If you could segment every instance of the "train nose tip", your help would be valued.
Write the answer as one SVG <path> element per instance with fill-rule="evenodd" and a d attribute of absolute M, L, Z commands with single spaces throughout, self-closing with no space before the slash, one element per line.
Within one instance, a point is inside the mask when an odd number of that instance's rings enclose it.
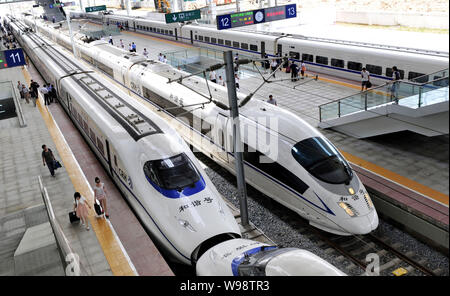
<path fill-rule="evenodd" d="M 378 216 L 375 210 L 374 210 L 366 216 L 360 217 L 361 221 L 357 221 L 360 223 L 354 223 L 353 226 L 353 233 L 355 234 L 359 234 L 363 235 L 369 233 L 377 228 L 379 223 Z"/>

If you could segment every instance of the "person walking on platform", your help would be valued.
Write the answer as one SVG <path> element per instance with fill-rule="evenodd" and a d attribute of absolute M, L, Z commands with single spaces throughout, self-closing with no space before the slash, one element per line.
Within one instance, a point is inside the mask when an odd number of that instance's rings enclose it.
<path fill-rule="evenodd" d="M 215 83 L 217 83 L 216 73 L 214 70 L 210 72 L 209 75 L 211 81 Z"/>
<path fill-rule="evenodd" d="M 123 50 L 124 48 L 124 44 L 122 39 L 120 39 L 120 45 Z"/>
<path fill-rule="evenodd" d="M 22 89 L 23 95 L 25 99 L 27 104 L 29 103 L 30 93 L 29 94 L 29 90 L 23 83 L 22 85 Z"/>
<path fill-rule="evenodd" d="M 289 59 L 286 53 L 285 56 L 283 58 L 283 67 L 286 73 L 288 73 L 289 63 Z"/>
<path fill-rule="evenodd" d="M 130 53 L 131 52 L 133 51 L 132 45 L 130 43 L 128 47 Z"/>
<path fill-rule="evenodd" d="M 300 69 L 301 73 L 301 77 L 302 75 L 301 79 L 304 79 L 304 77 L 306 70 L 306 65 L 302 59 Z"/>
<path fill-rule="evenodd" d="M 273 78 L 277 78 L 275 76 L 275 72 L 277 68 L 278 64 L 276 59 L 273 59 L 271 63 L 271 71 Z"/>
<path fill-rule="evenodd" d="M 391 101 L 394 100 L 397 105 L 398 103 L 398 87 L 399 82 L 397 82 L 401 80 L 401 76 L 400 72 L 396 66 L 394 66 L 392 67 L 393 75 L 392 73 L 392 78 L 391 95 Z"/>
<path fill-rule="evenodd" d="M 36 107 L 36 102 L 38 95 L 38 90 L 39 84 L 36 82 L 32 80 L 31 81 L 30 88 L 30 92 L 31 98 L 33 102 L 34 107 Z"/>
<path fill-rule="evenodd" d="M 55 87 L 51 84 L 50 86 L 50 90 L 49 94 L 51 98 L 51 102 L 55 101 L 56 103 L 57 101 L 57 96 Z"/>
<path fill-rule="evenodd" d="M 294 82 L 298 80 L 298 66 L 293 60 L 291 66 L 290 64 L 291 77 L 291 81 Z"/>
<path fill-rule="evenodd" d="M 109 216 L 107 207 L 106 194 L 106 190 L 103 182 L 102 184 L 97 176 L 95 179 L 95 185 L 93 189 L 94 189 L 95 199 L 96 199 L 100 202 L 102 209 L 102 214 L 104 213 L 106 218 L 110 219 L 109 218 Z"/>
<path fill-rule="evenodd" d="M 49 99 L 47 86 L 44 83 L 43 87 L 39 88 L 39 91 L 43 94 L 44 98 L 44 104 L 46 105 L 50 105 L 50 101 Z"/>
<path fill-rule="evenodd" d="M 235 82 L 236 90 L 239 91 L 240 87 L 239 83 L 239 79 L 238 74 L 235 74 Z"/>
<path fill-rule="evenodd" d="M 165 55 L 164 54 L 162 62 L 164 63 L 168 63 L 168 61 Z"/>
<path fill-rule="evenodd" d="M 43 165 L 45 166 L 47 163 L 47 166 L 50 172 L 52 177 L 55 177 L 55 170 L 54 163 L 56 159 L 55 158 L 53 154 L 51 149 L 47 148 L 46 144 L 42 145 L 42 150 L 43 148 L 42 155 Z"/>
<path fill-rule="evenodd" d="M 52 90 L 52 86 L 49 84 L 47 87 L 48 94 L 48 98 L 51 104 L 52 102 L 53 104 Z"/>
<path fill-rule="evenodd" d="M 369 71 L 367 71 L 365 67 L 363 67 L 361 72 L 362 84 L 361 88 L 361 92 L 364 91 L 364 87 L 367 90 L 369 82 L 370 82 L 370 75 Z"/>
<path fill-rule="evenodd" d="M 136 49 L 136 45 L 133 41 L 132 43 L 132 51 L 135 52 L 136 52 L 137 48 Z"/>
<path fill-rule="evenodd" d="M 158 60 L 161 62 L 163 62 L 163 58 L 162 53 L 159 53 Z"/>
<path fill-rule="evenodd" d="M 269 95 L 269 100 L 267 102 L 276 106 L 277 106 L 277 103 L 275 99 L 273 99 L 273 95 Z"/>
<path fill-rule="evenodd" d="M 21 99 L 24 99 L 24 97 L 22 89 L 22 83 L 19 81 L 18 80 L 17 88 L 20 94 Z"/>
<path fill-rule="evenodd" d="M 148 52 L 145 47 L 144 49 L 143 54 L 147 59 L 149 54 Z"/>
<path fill-rule="evenodd" d="M 75 211 L 78 218 L 80 218 L 82 227 L 83 226 L 85 226 L 86 230 L 89 230 L 88 213 L 87 207 L 91 208 L 87 201 L 79 192 L 75 192 L 74 195 L 74 199 L 75 199 L 74 203 L 74 207 L 73 211 Z"/>
<path fill-rule="evenodd" d="M 113 40 L 111 35 L 109 35 L 109 42 L 112 46 L 113 44 Z"/>
<path fill-rule="evenodd" d="M 217 83 L 222 86 L 225 86 L 225 83 L 222 77 L 223 76 L 219 76 L 218 82 Z"/>

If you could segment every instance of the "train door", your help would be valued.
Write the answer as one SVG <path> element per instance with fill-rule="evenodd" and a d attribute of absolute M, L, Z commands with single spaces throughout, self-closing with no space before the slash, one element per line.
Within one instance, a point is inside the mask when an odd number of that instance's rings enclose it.
<path fill-rule="evenodd" d="M 133 30 L 136 31 L 136 24 L 133 20 Z"/>
<path fill-rule="evenodd" d="M 190 30 L 190 36 L 191 44 L 193 44 L 193 32 L 194 31 Z"/>
<path fill-rule="evenodd" d="M 178 32 L 177 28 L 174 29 L 175 34 L 175 38 L 177 42 L 178 40 Z"/>
<path fill-rule="evenodd" d="M 109 143 L 107 139 L 105 139 L 107 155 L 108 166 L 110 171 L 111 177 L 114 178 L 113 170 L 112 166 L 111 157 L 111 153 Z"/>
<path fill-rule="evenodd" d="M 228 117 L 225 116 L 219 113 L 216 118 L 216 120 L 212 132 L 213 130 L 213 140 L 218 147 L 216 147 L 216 151 L 214 154 L 227 163 L 228 163 L 227 142 L 227 133 Z"/>
<path fill-rule="evenodd" d="M 282 56 L 282 44 L 277 44 L 277 50 L 276 54 L 280 56 Z"/>
<path fill-rule="evenodd" d="M 261 57 L 263 58 L 265 54 L 265 42 L 263 41 L 261 41 Z"/>

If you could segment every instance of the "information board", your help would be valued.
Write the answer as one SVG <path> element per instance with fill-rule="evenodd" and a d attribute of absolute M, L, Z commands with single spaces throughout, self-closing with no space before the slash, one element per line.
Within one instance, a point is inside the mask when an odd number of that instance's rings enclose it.
<path fill-rule="evenodd" d="M 19 48 L 15 49 L 8 50 L 2 51 L 0 51 L 0 69 L 8 68 L 13 67 L 25 65 L 26 63 L 22 48 Z"/>
<path fill-rule="evenodd" d="M 106 5 L 100 5 L 102 6 L 98 6 L 86 7 L 85 10 L 86 12 L 90 12 L 105 11 L 106 9 Z"/>
<path fill-rule="evenodd" d="M 179 12 L 165 14 L 166 23 L 182 22 L 192 20 L 199 19 L 201 18 L 201 14 L 199 9 L 198 9 L 196 10 L 195 10 Z"/>
<path fill-rule="evenodd" d="M 296 17 L 297 13 L 296 4 L 288 4 L 290 5 L 272 7 L 249 11 L 220 15 L 216 16 L 217 28 L 219 30 L 228 29 L 250 25 L 292 18 Z"/>

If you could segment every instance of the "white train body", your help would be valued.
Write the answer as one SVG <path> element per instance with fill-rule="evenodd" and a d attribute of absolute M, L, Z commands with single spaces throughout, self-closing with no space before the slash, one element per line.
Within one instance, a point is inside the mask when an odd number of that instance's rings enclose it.
<path fill-rule="evenodd" d="M 197 260 L 205 243 L 210 247 L 210 241 L 221 241 L 240 236 L 240 230 L 231 212 L 187 145 L 177 133 L 162 119 L 157 115 L 96 73 L 76 74 L 63 78 L 70 73 L 69 68 L 87 71 L 91 69 L 61 59 L 54 51 L 61 52 L 52 44 L 27 34 L 15 35 L 46 81 L 56 86 L 60 102 L 98 158 L 117 185 L 153 238 L 176 261 L 186 264 L 191 264 Z M 21 32 L 15 24 L 11 23 L 12 30 Z M 91 88 L 105 89 L 96 93 Z"/>
<path fill-rule="evenodd" d="M 294 61 L 299 62 L 303 60 L 307 66 L 306 70 L 357 81 L 361 80 L 361 68 L 365 66 L 371 74 L 371 81 L 377 84 L 382 84 L 392 79 L 392 67 L 397 66 L 403 79 L 411 79 L 448 68 L 448 53 L 435 52 L 405 48 L 381 46 L 361 43 L 296 36 L 273 33 L 264 34 L 239 30 L 218 30 L 214 27 L 202 26 L 194 24 L 183 25 L 179 23 L 167 24 L 163 22 L 116 15 L 110 15 L 100 16 L 81 12 L 78 16 L 88 18 L 95 22 L 107 24 L 114 27 L 118 23 L 125 25 L 126 30 L 132 31 L 199 46 L 222 50 L 232 50 L 246 56 L 261 57 L 265 52 L 270 57 L 274 57 L 278 54 L 287 55 Z"/>
<path fill-rule="evenodd" d="M 197 275 L 228 276 L 344 276 L 347 275 L 335 267 L 309 251 L 292 248 L 279 248 L 255 241 L 244 239 L 237 239 L 224 242 L 220 244 L 204 253 L 197 263 Z"/>
<path fill-rule="evenodd" d="M 294 114 L 286 110 L 258 100 L 252 100 L 240 109 L 241 121 L 241 133 L 245 151 L 256 151 L 244 153 L 246 182 L 255 188 L 309 220 L 311 225 L 332 233 L 343 235 L 358 234 L 366 234 L 378 227 L 378 217 L 376 211 L 364 186 L 340 153 L 321 133 Z M 229 112 L 212 103 L 205 103 L 202 108 L 189 107 L 173 108 L 181 105 L 186 106 L 207 102 L 204 97 L 179 83 L 167 84 L 167 77 L 175 78 L 185 74 L 165 64 L 145 59 L 143 56 L 127 52 L 112 46 L 103 41 L 96 41 L 89 44 L 77 41 L 77 50 L 80 56 L 148 100 L 159 108 L 171 108 L 166 112 L 166 118 L 170 118 L 173 125 L 185 140 L 231 172 L 235 173 L 235 165 L 232 150 L 232 122 L 229 118 Z M 49 28 L 38 25 L 61 44 L 70 44 L 67 37 Z M 227 105 L 226 88 L 214 84 L 213 96 L 218 97 L 223 105 Z M 205 81 L 197 76 L 186 79 L 196 87 L 205 88 Z M 276 143 L 273 153 L 260 147 L 255 143 Z M 268 156 L 272 162 L 266 164 L 260 161 L 259 156 Z M 277 129 L 271 125 L 271 119 L 277 119 Z M 312 170 L 307 167 L 312 165 L 317 166 Z M 241 99 L 245 95 L 239 94 Z"/>

